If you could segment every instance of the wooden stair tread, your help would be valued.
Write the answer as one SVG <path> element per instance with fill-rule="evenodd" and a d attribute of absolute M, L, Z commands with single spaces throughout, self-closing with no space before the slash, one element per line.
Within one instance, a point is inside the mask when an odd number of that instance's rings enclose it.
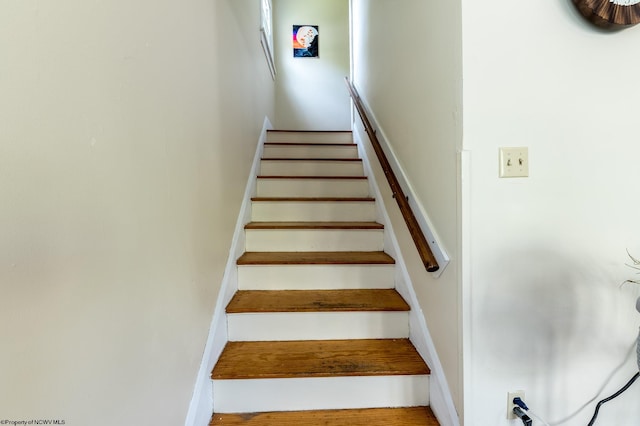
<path fill-rule="evenodd" d="M 313 142 L 265 142 L 264 145 L 267 146 L 285 146 L 283 147 L 296 146 L 331 147 L 357 147 L 356 143 L 334 143 L 330 144 Z"/>
<path fill-rule="evenodd" d="M 363 339 L 361 340 L 340 340 L 257 342 L 228 342 L 211 374 L 213 380 L 243 379 L 307 378 L 322 377 L 355 376 L 424 375 L 430 374 L 429 369 L 408 339 Z"/>
<path fill-rule="evenodd" d="M 385 228 L 382 224 L 375 222 L 251 222 L 245 225 L 245 229 L 355 229 L 380 230 Z"/>
<path fill-rule="evenodd" d="M 291 312 L 326 312 L 409 311 L 409 306 L 399 294 L 393 289 L 349 289 L 345 290 L 245 290 L 237 291 L 225 310 L 228 314 L 245 313 Z"/>
<path fill-rule="evenodd" d="M 337 176 L 333 175 L 329 176 L 308 176 L 286 175 L 261 175 L 256 177 L 259 179 L 300 179 L 304 180 L 305 179 L 312 180 L 316 179 L 339 180 L 366 180 L 368 176 Z"/>
<path fill-rule="evenodd" d="M 237 265 L 284 265 L 288 264 L 301 265 L 321 265 L 340 264 L 344 265 L 349 264 L 395 264 L 394 258 L 381 251 L 373 252 L 351 252 L 341 251 L 339 252 L 245 252 L 237 261 Z"/>
<path fill-rule="evenodd" d="M 336 133 L 352 133 L 352 130 L 308 130 L 286 129 L 267 129 L 267 133 L 300 133 L 304 134 L 307 133 L 329 133 L 327 134 Z"/>
<path fill-rule="evenodd" d="M 213 414 L 210 426 L 302 426 L 417 426 L 438 426 L 439 424 L 430 407 L 408 407 L 406 408 L 382 408 L 360 409 L 327 410 L 281 412 L 252 413 L 232 414 Z"/>
<path fill-rule="evenodd" d="M 278 157 L 272 158 L 268 157 L 266 158 L 264 157 L 260 159 L 263 161 L 284 161 L 293 162 L 310 161 L 331 162 L 329 161 L 342 162 L 362 162 L 362 159 L 358 158 L 314 158 L 310 157 L 306 158 L 293 158 L 281 157 L 283 158 Z"/>
<path fill-rule="evenodd" d="M 375 201 L 375 198 L 369 197 L 252 197 L 250 201 L 265 202 L 263 201 L 272 202 L 284 202 L 288 201 L 311 202 L 371 202 Z"/>

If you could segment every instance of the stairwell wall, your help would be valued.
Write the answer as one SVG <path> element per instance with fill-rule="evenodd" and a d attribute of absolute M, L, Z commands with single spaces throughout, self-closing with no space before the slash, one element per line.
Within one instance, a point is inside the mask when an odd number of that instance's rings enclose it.
<path fill-rule="evenodd" d="M 0 5 L 0 201 L 0 418 L 4 420 L 60 419 L 69 425 L 184 424 L 246 182 L 264 117 L 273 115 L 274 85 L 261 48 L 259 34 L 259 0 L 109 1 L 24 2 L 11 0 Z"/>
<path fill-rule="evenodd" d="M 350 63 L 349 28 L 349 0 L 273 0 L 274 20 L 274 43 L 277 73 L 276 84 L 276 114 L 274 126 L 280 129 L 307 130 L 350 130 L 350 100 L 344 84 L 344 77 L 349 75 Z M 292 44 L 292 25 L 319 25 L 319 58 L 294 58 Z"/>
<path fill-rule="evenodd" d="M 372 110 L 416 194 L 417 202 L 424 207 L 442 244 L 452 260 L 440 277 L 436 279 L 424 269 L 403 221 L 398 215 L 391 214 L 393 225 L 399 239 L 419 303 L 433 339 L 458 411 L 462 413 L 462 379 L 460 313 L 458 308 L 460 301 L 458 270 L 459 266 L 457 220 L 457 151 L 461 145 L 461 36 L 459 2 L 426 2 L 419 0 L 398 0 L 381 2 L 373 0 L 352 0 L 353 60 L 353 80 L 360 94 Z M 386 200 L 387 206 L 395 206 L 395 200 Z"/>

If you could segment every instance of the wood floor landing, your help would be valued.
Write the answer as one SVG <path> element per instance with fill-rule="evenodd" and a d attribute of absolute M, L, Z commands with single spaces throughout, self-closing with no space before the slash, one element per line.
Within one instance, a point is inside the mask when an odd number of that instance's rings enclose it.
<path fill-rule="evenodd" d="M 306 175 L 302 176 L 280 175 L 259 175 L 256 179 L 274 179 L 297 180 L 301 179 L 312 180 L 367 180 L 367 176 L 315 176 L 317 175 L 310 176 Z"/>
<path fill-rule="evenodd" d="M 384 225 L 376 222 L 251 222 L 245 225 L 245 229 L 249 230 L 250 229 L 384 229 Z"/>
<path fill-rule="evenodd" d="M 429 407 L 411 407 L 409 408 L 388 408 L 366 409 L 334 410 L 287 412 L 249 413 L 241 414 L 214 414 L 211 421 L 210 426 L 436 426 L 440 425 Z"/>
<path fill-rule="evenodd" d="M 273 312 L 336 312 L 359 311 L 409 311 L 409 306 L 395 289 L 353 289 L 349 290 L 252 290 L 238 291 L 226 308 L 226 312 L 230 314 L 238 313 Z"/>
<path fill-rule="evenodd" d="M 334 340 L 269 342 L 265 341 L 253 342 L 228 342 L 211 374 L 213 380 L 238 379 L 307 378 L 312 377 L 415 375 L 426 375 L 431 372 L 408 339 L 363 339 L 361 340 Z"/>
<path fill-rule="evenodd" d="M 285 147 L 298 146 L 308 146 L 327 147 L 331 148 L 332 147 L 339 147 L 343 146 L 350 147 L 357 147 L 356 143 L 336 143 L 328 144 L 324 143 L 300 142 L 265 142 L 265 147 L 272 146 L 281 146 Z"/>
<path fill-rule="evenodd" d="M 375 201 L 375 198 L 369 197 L 253 197 L 250 201 L 259 202 L 266 202 L 264 201 L 273 202 L 371 202 Z"/>
<path fill-rule="evenodd" d="M 341 251 L 339 252 L 245 252 L 237 261 L 237 265 L 284 265 L 289 264 L 302 265 L 306 264 L 310 265 L 353 264 L 395 264 L 395 260 L 390 256 L 383 252 L 351 252 Z"/>
<path fill-rule="evenodd" d="M 313 157 L 307 158 L 292 158 L 284 157 L 264 158 L 264 157 L 260 159 L 263 161 L 273 161 L 296 162 L 345 162 L 360 163 L 363 161 L 359 158 L 317 158 Z"/>

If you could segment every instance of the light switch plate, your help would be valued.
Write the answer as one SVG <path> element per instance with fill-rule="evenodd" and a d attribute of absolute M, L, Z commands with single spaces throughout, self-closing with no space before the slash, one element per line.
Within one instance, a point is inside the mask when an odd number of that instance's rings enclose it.
<path fill-rule="evenodd" d="M 499 151 L 499 178 L 518 177 L 529 177 L 529 170 L 528 147 L 502 147 Z"/>

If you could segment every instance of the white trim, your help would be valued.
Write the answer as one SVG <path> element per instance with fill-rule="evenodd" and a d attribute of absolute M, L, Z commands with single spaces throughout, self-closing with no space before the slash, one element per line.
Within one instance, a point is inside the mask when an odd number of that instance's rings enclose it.
<path fill-rule="evenodd" d="M 229 341 L 284 341 L 307 340 L 338 340 L 361 339 L 398 339 L 409 338 L 409 318 L 408 311 L 356 311 L 352 312 L 275 312 L 227 314 Z"/>
<path fill-rule="evenodd" d="M 462 366 L 463 372 L 470 372 L 473 347 L 472 342 L 473 329 L 471 300 L 472 300 L 471 228 L 471 187 L 470 180 L 472 164 L 471 151 L 461 149 L 458 153 L 458 216 L 457 220 L 460 233 L 458 241 L 458 251 L 460 258 L 458 264 L 458 273 L 460 284 L 460 322 L 462 326 L 460 346 L 460 353 L 462 353 Z M 462 383 L 464 411 L 462 420 L 464 424 L 465 417 L 471 419 L 475 410 L 470 393 L 473 388 L 472 374 L 463 374 Z"/>
<path fill-rule="evenodd" d="M 276 71 L 274 59 L 273 36 L 273 9 L 271 0 L 261 0 L 260 4 L 261 10 L 260 14 L 261 18 L 260 35 L 260 39 L 272 77 L 275 81 L 276 75 Z"/>
<path fill-rule="evenodd" d="M 361 128 L 355 125 L 354 134 L 354 140 L 358 146 L 365 170 L 365 174 L 368 176 L 372 191 L 376 200 L 380 200 L 376 204 L 381 221 L 385 227 L 385 234 L 388 244 L 385 249 L 396 261 L 396 288 L 412 308 L 409 312 L 410 330 L 410 339 L 420 354 L 427 363 L 431 369 L 430 392 L 430 406 L 442 426 L 459 426 L 460 422 L 443 369 L 416 296 L 413 285 L 392 226 L 389 215 L 371 167 L 371 163 L 364 145 Z M 390 162 L 398 163 L 394 159 L 388 158 Z"/>
<path fill-rule="evenodd" d="M 273 80 L 277 79 L 276 78 L 276 71 L 273 54 L 271 47 L 269 44 L 268 37 L 265 32 L 265 31 L 262 27 L 260 30 L 260 38 L 261 44 L 263 48 L 269 69 Z"/>
<path fill-rule="evenodd" d="M 431 379 L 429 375 L 393 375 L 391 376 L 350 376 L 287 378 L 274 379 L 262 378 L 258 379 L 214 380 L 213 386 L 220 391 L 215 394 L 215 413 L 246 413 L 276 411 L 288 411 L 363 408 L 420 406 L 429 403 L 429 383 Z"/>
<path fill-rule="evenodd" d="M 295 200 L 291 201 L 254 201 L 252 204 L 252 220 L 257 222 L 262 221 L 371 221 L 376 219 L 375 201 L 371 200 L 355 201 L 312 201 L 302 200 L 298 201 Z"/>
<path fill-rule="evenodd" d="M 238 268 L 239 289 L 244 290 L 313 290 L 394 288 L 395 264 L 381 264 L 379 265 L 245 265 Z"/>
<path fill-rule="evenodd" d="M 281 252 L 326 251 L 330 252 L 337 251 L 370 251 L 383 249 L 384 229 L 245 229 L 245 236 L 246 243 L 245 250 L 249 252 Z"/>
<path fill-rule="evenodd" d="M 251 170 L 249 175 L 239 216 L 235 227 L 234 234 L 212 319 L 207 340 L 189 408 L 185 422 L 185 426 L 203 426 L 209 424 L 213 410 L 213 400 L 212 385 L 210 374 L 228 339 L 227 330 L 227 320 L 224 309 L 237 289 L 238 279 L 236 260 L 244 251 L 244 225 L 250 220 L 251 208 L 251 197 L 255 193 L 256 181 L 255 177 L 259 168 L 259 164 L 267 134 L 267 129 L 273 128 L 269 120 L 266 116 L 258 143 Z"/>

